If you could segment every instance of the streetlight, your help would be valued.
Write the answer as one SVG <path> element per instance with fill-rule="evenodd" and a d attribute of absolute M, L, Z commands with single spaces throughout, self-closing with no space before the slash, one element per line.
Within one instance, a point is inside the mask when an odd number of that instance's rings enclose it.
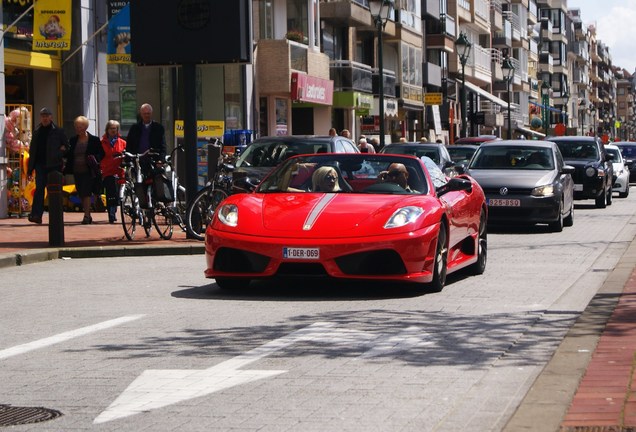
<path fill-rule="evenodd" d="M 585 100 L 581 100 L 578 105 L 580 113 L 580 115 L 581 136 L 585 136 L 584 127 L 584 116 L 586 108 L 586 102 Z"/>
<path fill-rule="evenodd" d="M 466 91 L 465 84 L 465 66 L 468 60 L 472 46 L 472 44 L 464 32 L 461 32 L 455 43 L 456 50 L 459 55 L 459 59 L 462 67 L 461 76 L 462 85 L 461 90 L 461 113 L 462 117 L 461 132 L 461 137 L 466 137 L 467 125 Z"/>
<path fill-rule="evenodd" d="M 565 103 L 563 104 L 562 115 L 562 122 L 565 126 L 565 135 L 567 135 L 568 119 L 568 107 L 570 95 L 566 89 L 562 94 L 562 98 L 565 99 Z"/>
<path fill-rule="evenodd" d="M 377 30 L 378 40 L 378 46 L 379 90 L 379 107 L 380 147 L 385 146 L 385 127 L 384 104 L 384 84 L 383 61 L 383 32 L 387 22 L 394 7 L 394 0 L 369 0 L 369 6 L 374 24 Z"/>
<path fill-rule="evenodd" d="M 543 81 L 541 86 L 541 90 L 543 110 L 543 120 L 545 133 L 546 137 L 548 135 L 549 119 L 550 119 L 549 112 L 549 100 L 550 86 L 547 81 Z"/>
<path fill-rule="evenodd" d="M 504 75 L 504 78 L 507 84 L 507 112 L 508 118 L 507 122 L 508 134 L 508 139 L 512 139 L 512 133 L 511 110 L 511 83 L 514 77 L 515 67 L 509 56 L 507 56 L 504 60 L 501 67 Z"/>

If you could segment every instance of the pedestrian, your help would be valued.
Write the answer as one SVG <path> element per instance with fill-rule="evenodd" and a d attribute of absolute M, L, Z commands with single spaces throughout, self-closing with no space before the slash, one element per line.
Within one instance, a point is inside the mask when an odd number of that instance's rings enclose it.
<path fill-rule="evenodd" d="M 156 155 L 146 155 L 140 159 L 141 170 L 144 178 L 152 178 L 155 168 L 160 168 L 165 159 L 166 151 L 166 140 L 164 127 L 159 123 L 153 120 L 153 108 L 149 103 L 143 103 L 139 109 L 141 120 L 130 127 L 126 140 L 127 151 L 134 154 L 141 154 L 149 150 Z M 145 196 L 149 196 L 147 195 L 149 185 L 144 187 Z"/>
<path fill-rule="evenodd" d="M 349 130 L 347 129 L 343 129 L 340 134 L 342 136 L 346 138 L 352 139 L 351 138 L 351 134 Z"/>
<path fill-rule="evenodd" d="M 123 152 L 126 150 L 126 141 L 120 136 L 120 123 L 114 120 L 109 120 L 106 125 L 105 132 L 101 139 L 101 143 L 104 155 L 100 163 L 102 173 L 103 185 L 105 190 L 109 223 L 116 223 L 116 214 L 119 203 L 118 188 L 118 180 L 125 178 L 125 172 L 121 165 Z"/>
<path fill-rule="evenodd" d="M 367 142 L 366 138 L 360 138 L 358 143 L 358 147 L 361 153 L 376 153 L 374 146 Z"/>
<path fill-rule="evenodd" d="M 429 140 L 425 137 L 423 135 L 420 139 L 420 142 L 423 143 L 427 143 L 428 141 Z"/>
<path fill-rule="evenodd" d="M 378 138 L 372 137 L 374 138 L 370 138 L 368 141 L 374 148 L 376 153 L 379 153 L 383 146 L 381 146 Z"/>
<path fill-rule="evenodd" d="M 68 147 L 68 141 L 64 131 L 55 124 L 52 119 L 52 111 L 47 107 L 40 109 L 40 123 L 36 128 L 30 144 L 30 152 L 27 169 L 27 174 L 30 182 L 35 172 L 35 189 L 32 204 L 32 209 L 28 218 L 29 222 L 41 224 L 44 210 L 44 195 L 47 184 L 47 178 L 50 171 L 63 171 L 63 157 Z"/>
<path fill-rule="evenodd" d="M 334 137 L 337 136 L 337 130 L 334 128 L 330 128 L 328 134 L 330 137 Z"/>
<path fill-rule="evenodd" d="M 66 154 L 67 158 L 67 163 L 64 172 L 66 174 L 73 174 L 75 182 L 75 186 L 82 205 L 82 209 L 84 213 L 82 224 L 92 224 L 91 207 L 91 201 L 92 195 L 95 195 L 95 200 L 101 200 L 101 173 L 99 169 L 99 162 L 102 158 L 104 154 L 99 137 L 88 133 L 89 121 L 85 116 L 77 116 L 74 121 L 74 127 L 77 134 L 69 139 L 69 148 Z"/>

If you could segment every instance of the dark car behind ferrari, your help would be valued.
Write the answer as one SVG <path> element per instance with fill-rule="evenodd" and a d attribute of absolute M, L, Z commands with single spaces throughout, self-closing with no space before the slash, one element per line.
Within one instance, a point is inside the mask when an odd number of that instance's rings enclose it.
<path fill-rule="evenodd" d="M 358 147 L 350 139 L 340 136 L 290 136 L 261 137 L 252 142 L 243 152 L 237 160 L 233 170 L 233 182 L 232 186 L 233 192 L 249 192 L 275 167 L 285 160 L 292 156 L 303 154 L 330 153 L 359 153 Z"/>
<path fill-rule="evenodd" d="M 615 144 L 621 151 L 623 157 L 626 161 L 626 166 L 629 168 L 630 176 L 629 183 L 636 182 L 636 142 L 616 142 Z"/>
<path fill-rule="evenodd" d="M 599 138 L 586 136 L 561 136 L 545 138 L 557 144 L 566 164 L 573 166 L 576 170 L 573 175 L 574 185 L 574 200 L 594 199 L 597 208 L 604 208 L 612 203 L 613 169 L 611 158 L 606 152 L 602 143 Z"/>

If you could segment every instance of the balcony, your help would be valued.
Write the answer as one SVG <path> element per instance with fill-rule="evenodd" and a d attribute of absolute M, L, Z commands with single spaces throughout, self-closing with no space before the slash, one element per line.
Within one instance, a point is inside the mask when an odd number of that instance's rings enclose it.
<path fill-rule="evenodd" d="M 371 66 L 347 60 L 330 61 L 330 79 L 334 81 L 334 91 L 358 91 L 367 93 L 371 93 L 373 89 L 372 75 L 373 75 Z"/>
<path fill-rule="evenodd" d="M 427 15 L 434 18 L 438 18 L 441 19 L 441 13 L 440 4 L 439 0 L 426 0 L 424 3 L 424 7 L 423 14 Z"/>
<path fill-rule="evenodd" d="M 493 37 L 492 42 L 492 46 L 496 48 L 512 48 L 512 23 L 508 19 L 504 19 L 503 31 L 495 31 Z"/>
<path fill-rule="evenodd" d="M 322 0 L 320 3 L 320 18 L 326 21 L 349 27 L 363 27 L 372 26 L 371 16 L 369 10 L 368 0 Z"/>
<path fill-rule="evenodd" d="M 383 93 L 385 96 L 396 97 L 396 85 L 397 81 L 395 72 L 391 70 L 383 69 L 383 78 L 384 78 L 382 87 L 384 91 Z M 379 85 L 379 74 L 376 69 L 373 69 L 373 73 L 372 78 L 373 85 L 372 89 L 374 95 L 378 95 L 380 86 Z"/>
<path fill-rule="evenodd" d="M 541 18 L 541 29 L 540 36 L 542 40 L 546 40 L 552 41 L 553 39 L 553 25 L 551 21 L 546 18 Z"/>
<path fill-rule="evenodd" d="M 538 21 L 538 9 L 537 4 L 535 0 L 530 0 L 528 4 L 528 23 L 529 25 L 533 25 L 537 23 Z"/>
<path fill-rule="evenodd" d="M 258 55 L 256 59 L 259 75 L 258 86 L 263 94 L 276 93 L 286 93 L 291 91 L 291 71 L 300 71 L 312 76 L 325 79 L 330 79 L 330 70 L 329 57 L 322 53 L 311 50 L 305 45 L 284 39 L 277 40 L 267 39 L 260 39 L 258 43 Z"/>
<path fill-rule="evenodd" d="M 423 74 L 423 81 L 425 86 L 428 85 L 432 86 L 441 87 L 442 85 L 442 70 L 441 66 L 432 63 L 424 63 Z"/>
<path fill-rule="evenodd" d="M 538 67 L 540 73 L 547 73 L 551 74 L 553 73 L 553 69 L 554 63 L 552 55 L 548 53 L 543 52 L 539 54 L 539 63 Z"/>
<path fill-rule="evenodd" d="M 433 49 L 442 50 L 448 53 L 453 53 L 455 49 L 454 43 L 456 39 L 455 25 L 455 20 L 450 16 L 443 14 L 440 18 L 440 34 L 432 34 L 430 33 L 426 35 L 426 49 Z"/>
<path fill-rule="evenodd" d="M 490 14 L 491 30 L 495 31 L 499 31 L 503 30 L 503 19 L 502 12 L 503 14 L 501 0 L 490 0 Z"/>

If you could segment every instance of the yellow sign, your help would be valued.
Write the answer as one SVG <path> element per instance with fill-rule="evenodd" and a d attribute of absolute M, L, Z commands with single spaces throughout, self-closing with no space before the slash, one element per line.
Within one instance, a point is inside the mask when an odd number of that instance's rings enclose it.
<path fill-rule="evenodd" d="M 197 123 L 197 138 L 223 137 L 224 131 L 224 121 L 199 120 Z M 184 137 L 184 124 L 183 120 L 175 120 L 175 132 L 174 130 L 175 137 Z"/>
<path fill-rule="evenodd" d="M 33 40 L 32 49 L 35 51 L 60 50 L 70 50 L 71 26 L 71 0 L 38 0 L 35 4 L 33 18 L 34 22 L 33 27 Z"/>
<path fill-rule="evenodd" d="M 425 93 L 424 96 L 424 103 L 427 105 L 442 105 L 443 95 L 442 93 Z"/>

